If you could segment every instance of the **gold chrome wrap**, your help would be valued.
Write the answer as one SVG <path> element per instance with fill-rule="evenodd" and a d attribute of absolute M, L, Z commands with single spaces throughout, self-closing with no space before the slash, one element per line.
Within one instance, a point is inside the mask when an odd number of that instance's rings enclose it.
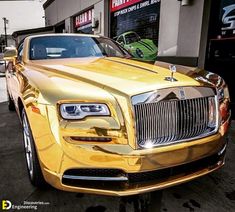
<path fill-rule="evenodd" d="M 224 154 L 226 147 L 226 141 L 225 137 L 228 130 L 230 117 L 229 104 L 229 96 L 225 96 L 223 100 L 218 101 L 217 87 L 221 82 L 221 78 L 203 70 L 178 71 L 173 75 L 178 81 L 171 82 L 164 79 L 171 74 L 167 68 L 123 58 L 110 57 L 108 58 L 102 57 L 59 59 L 31 61 L 29 57 L 29 43 L 33 36 L 25 37 L 22 62 L 14 65 L 15 74 L 12 78 L 9 69 L 6 74 L 8 91 L 15 103 L 19 116 L 23 107 L 25 109 L 32 132 L 39 160 L 45 180 L 56 188 L 69 191 L 93 193 L 109 195 L 129 195 L 147 192 L 164 188 L 188 181 L 211 172 L 221 167 L 224 163 Z M 136 124 L 137 112 L 141 114 L 142 109 L 134 107 L 143 104 L 159 104 L 161 109 L 156 114 L 156 108 L 149 108 L 153 111 L 147 110 L 146 116 L 153 117 L 158 121 L 160 113 L 170 111 L 170 116 L 163 118 L 162 124 L 170 124 L 171 119 L 175 119 L 174 125 L 187 119 L 187 124 L 192 124 L 185 129 L 191 129 L 191 135 L 185 136 L 181 130 L 181 136 L 175 140 L 180 142 L 157 146 L 153 148 L 140 148 L 137 141 L 140 136 L 138 131 L 141 123 Z M 79 120 L 64 120 L 60 113 L 60 105 L 65 103 L 69 104 L 78 103 L 96 103 L 108 105 L 110 116 L 89 116 Z M 131 176 L 142 177 L 137 173 L 153 172 L 171 169 L 177 169 L 178 173 L 173 176 L 167 175 L 161 180 L 144 182 L 144 176 L 140 183 L 128 185 Z M 206 132 L 207 123 L 200 125 L 208 120 L 208 114 L 203 114 L 204 109 L 209 110 L 208 98 L 214 98 L 212 107 L 215 111 L 216 126 L 207 134 L 201 135 Z M 186 115 L 178 122 L 176 117 L 183 114 L 179 112 L 174 114 L 176 105 L 168 103 L 174 99 L 183 102 L 184 106 L 191 105 L 186 111 L 191 113 L 191 117 Z M 152 122 L 147 120 L 144 127 L 156 138 L 157 134 L 151 127 L 155 127 L 159 129 L 158 122 Z M 85 177 L 97 185 L 102 181 L 108 181 L 112 186 L 106 188 L 90 187 Z M 98 171 L 89 175 L 76 171 L 76 170 L 107 170 L 108 175 Z M 73 178 L 76 182 L 72 185 L 65 184 L 63 177 L 67 179 Z M 118 190 L 115 183 L 119 181 L 128 184 Z M 197 118 L 195 110 L 198 110 L 203 123 Z M 204 161 L 204 167 L 198 166 L 197 161 Z M 84 184 L 76 185 L 77 180 L 84 180 Z M 199 126 L 196 130 L 200 132 L 195 134 L 193 124 Z M 168 136 L 171 135 L 170 129 L 173 125 L 168 125 Z M 213 164 L 206 159 L 214 157 Z M 190 172 L 188 168 L 191 164 L 194 169 Z M 180 170 L 176 167 L 185 167 Z M 161 126 L 166 129 L 166 125 Z"/>

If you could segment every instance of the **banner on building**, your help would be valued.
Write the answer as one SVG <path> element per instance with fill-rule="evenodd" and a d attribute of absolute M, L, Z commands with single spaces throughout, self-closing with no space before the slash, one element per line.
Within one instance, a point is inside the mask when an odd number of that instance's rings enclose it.
<path fill-rule="evenodd" d="M 109 1 L 111 2 L 111 12 L 114 12 L 120 10 L 124 8 L 132 5 L 136 3 L 141 2 L 141 0 L 113 0 Z"/>

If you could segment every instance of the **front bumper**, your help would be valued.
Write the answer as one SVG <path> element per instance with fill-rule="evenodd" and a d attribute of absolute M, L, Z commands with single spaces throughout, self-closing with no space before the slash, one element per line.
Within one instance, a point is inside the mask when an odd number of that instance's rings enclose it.
<path fill-rule="evenodd" d="M 144 155 L 120 155 L 113 152 L 103 151 L 104 149 L 99 149 L 88 147 L 69 147 L 71 148 L 75 148 L 77 152 L 77 160 L 75 160 L 69 155 L 64 154 L 60 159 L 60 167 L 57 172 L 49 169 L 42 163 L 43 173 L 45 178 L 48 183 L 57 188 L 63 190 L 77 192 L 92 193 L 106 195 L 122 196 L 138 194 L 153 191 L 186 182 L 214 171 L 223 166 L 224 162 L 224 155 L 226 147 L 226 141 L 217 134 L 213 136 L 209 139 L 205 138 L 200 141 L 195 141 L 184 144 L 179 144 L 178 149 L 175 144 L 167 149 L 175 148 L 172 150 L 163 150 L 155 149 L 146 151 Z M 64 176 L 69 173 L 73 177 L 79 176 L 79 169 L 90 170 L 110 170 L 119 170 L 123 173 L 117 176 L 126 176 L 129 181 L 109 181 L 89 180 L 65 179 Z M 87 157 L 80 157 L 86 153 Z M 99 177 L 99 173 L 95 176 Z M 79 150 L 83 149 L 80 153 Z"/>
<path fill-rule="evenodd" d="M 226 147 L 225 133 L 230 121 L 224 122 L 218 133 L 201 139 L 150 149 L 135 150 L 124 141 L 128 138 L 117 138 L 116 142 L 112 143 L 71 142 L 71 140 L 67 140 L 65 134 L 55 119 L 49 123 L 46 113 L 46 109 L 40 108 L 41 114 L 37 114 L 29 111 L 31 120 L 37 120 L 37 125 L 31 124 L 37 151 L 43 174 L 46 181 L 53 186 L 59 189 L 68 191 L 120 196 L 139 194 L 165 188 L 171 186 L 186 182 L 214 171 L 224 165 L 224 154 Z M 79 176 L 77 169 L 90 170 L 119 170 L 120 172 L 117 177 L 126 177 L 127 181 L 116 182 L 111 181 L 105 182 L 97 180 L 90 181 L 85 179 L 81 180 L 73 179 L 68 180 L 63 177 L 68 173 L 74 177 Z M 74 134 L 78 131 L 74 128 L 73 132 Z M 42 129 L 36 126 L 44 126 Z M 75 170 L 75 174 L 70 170 Z M 150 180 L 144 180 L 148 178 L 149 176 Z M 98 173 L 96 177 L 100 177 Z"/>
<path fill-rule="evenodd" d="M 182 165 L 178 167 L 156 171 L 151 171 L 156 173 L 147 172 L 141 173 L 136 174 L 140 176 L 145 177 L 150 174 L 160 175 L 154 180 L 153 178 L 150 182 L 145 181 L 133 183 L 125 182 L 110 182 L 90 181 L 86 181 L 80 182 L 76 180 L 63 180 L 63 176 L 59 174 L 54 173 L 44 168 L 44 175 L 47 181 L 52 185 L 58 189 L 75 192 L 91 193 L 96 194 L 116 196 L 125 196 L 139 194 L 153 191 L 184 183 L 199 177 L 210 173 L 218 169 L 224 165 L 224 154 L 220 156 L 216 154 L 212 156 L 198 161 L 199 162 L 190 163 L 186 165 Z M 169 175 L 164 177 L 164 172 L 170 172 L 174 169 L 175 174 Z M 213 165 L 211 161 L 207 164 L 203 164 L 203 162 L 207 162 L 213 157 Z M 202 162 L 201 167 L 198 163 Z M 186 169 L 189 168 L 189 170 Z"/>

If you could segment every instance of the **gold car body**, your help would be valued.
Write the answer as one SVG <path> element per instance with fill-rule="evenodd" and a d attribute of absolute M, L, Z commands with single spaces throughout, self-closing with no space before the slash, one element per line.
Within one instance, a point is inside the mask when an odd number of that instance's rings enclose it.
<path fill-rule="evenodd" d="M 173 76 L 178 80 L 174 82 L 165 80 L 171 73 L 167 68 L 122 58 L 94 58 L 72 59 L 42 60 L 35 61 L 29 60 L 28 53 L 30 39 L 34 36 L 25 38 L 22 62 L 8 67 L 6 75 L 8 90 L 15 103 L 19 116 L 21 108 L 25 108 L 32 132 L 43 175 L 46 181 L 56 188 L 68 191 L 94 193 L 98 194 L 123 196 L 137 194 L 157 190 L 188 181 L 211 172 L 221 167 L 224 163 L 224 151 L 226 147 L 225 135 L 229 124 L 229 111 L 222 123 L 219 111 L 218 116 L 219 127 L 216 133 L 205 137 L 152 148 L 139 148 L 136 141 L 136 129 L 132 101 L 133 96 L 161 89 L 188 87 L 210 87 L 214 89 L 217 82 L 213 84 L 198 78 L 198 73 L 206 75 L 206 71 L 198 70 L 185 74 L 177 72 Z M 161 179 L 140 182 L 132 185 L 125 182 L 120 184 L 111 183 L 105 184 L 94 182 L 76 185 L 69 185 L 62 182 L 63 175 L 67 170 L 76 169 L 117 169 L 129 174 L 144 174 L 152 171 L 169 169 L 173 167 L 178 167 L 204 160 L 217 154 L 218 159 L 215 163 L 190 171 L 185 170 L 175 175 L 168 175 Z M 65 120 L 60 116 L 59 107 L 60 103 L 105 103 L 109 108 L 111 115 L 107 116 L 87 117 L 82 120 Z M 78 138 L 110 138 L 110 141 L 85 141 Z M 223 102 L 218 103 L 220 108 L 229 101 L 229 97 L 225 96 Z"/>

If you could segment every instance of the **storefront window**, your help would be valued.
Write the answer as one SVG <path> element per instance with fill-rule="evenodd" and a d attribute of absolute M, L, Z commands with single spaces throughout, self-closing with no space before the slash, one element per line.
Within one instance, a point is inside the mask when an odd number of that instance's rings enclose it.
<path fill-rule="evenodd" d="M 126 1 L 114 0 L 110 0 L 111 22 L 111 37 L 117 41 L 120 44 L 135 57 L 140 60 L 147 61 L 155 61 L 157 56 L 158 50 L 159 19 L 160 15 L 160 0 L 132 0 Z"/>

